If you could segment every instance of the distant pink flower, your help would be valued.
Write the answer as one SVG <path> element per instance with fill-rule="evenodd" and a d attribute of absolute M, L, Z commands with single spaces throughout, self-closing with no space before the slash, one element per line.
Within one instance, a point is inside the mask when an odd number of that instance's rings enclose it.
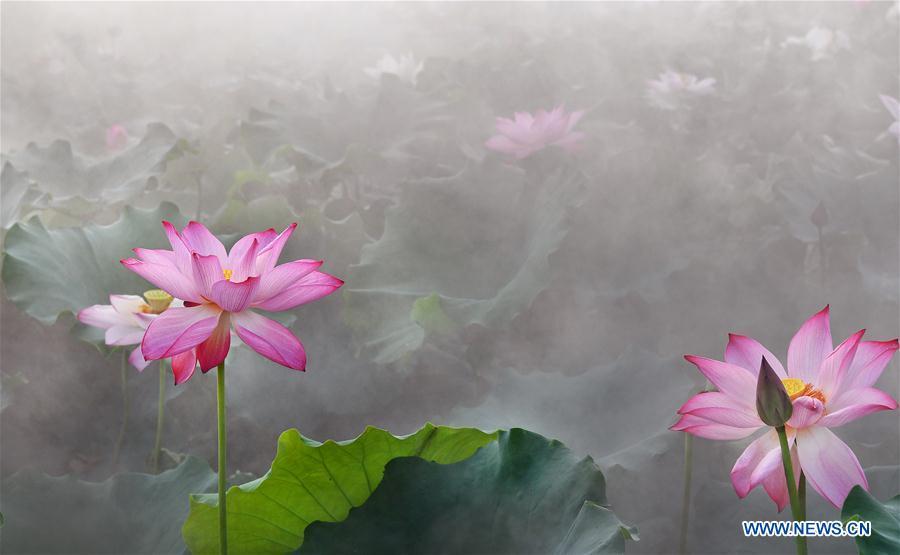
<path fill-rule="evenodd" d="M 834 505 L 840 507 L 854 484 L 869 489 L 866 477 L 853 451 L 830 430 L 874 412 L 897 409 L 898 404 L 891 396 L 873 386 L 898 348 L 898 341 L 860 341 L 865 330 L 859 331 L 833 349 L 828 307 L 826 307 L 803 324 L 790 342 L 787 355 L 787 372 L 776 357 L 758 342 L 748 337 L 731 334 L 725 353 L 725 362 L 689 355 L 684 357 L 696 366 L 719 390 L 695 395 L 679 409 L 680 419 L 671 429 L 686 432 L 709 439 L 730 440 L 744 438 L 764 427 L 768 430 L 747 447 L 731 470 L 732 483 L 739 497 L 743 498 L 758 485 L 762 485 L 781 511 L 789 500 L 777 433 L 760 420 L 755 406 L 757 378 L 763 356 L 780 377 L 792 401 L 793 414 L 785 426 L 795 468 L 802 469 L 812 488 Z"/>
<path fill-rule="evenodd" d="M 112 346 L 140 345 L 149 324 L 161 313 L 169 308 L 182 306 L 182 302 L 161 291 L 148 291 L 144 297 L 133 295 L 110 295 L 110 305 L 95 305 L 82 309 L 77 316 L 79 322 L 105 330 L 105 344 Z M 129 362 L 140 371 L 150 363 L 142 357 L 140 346 L 130 353 Z"/>
<path fill-rule="evenodd" d="M 695 75 L 676 71 L 669 69 L 659 75 L 657 79 L 648 81 L 648 89 L 647 96 L 651 104 L 663 109 L 673 110 L 678 108 L 684 100 L 691 98 L 710 95 L 715 92 L 716 79 L 709 77 L 702 79 Z"/>
<path fill-rule="evenodd" d="M 561 105 L 550 112 L 539 110 L 535 115 L 525 112 L 516 112 L 513 119 L 498 117 L 495 122 L 498 133 L 486 141 L 485 146 L 492 150 L 513 155 L 518 159 L 523 159 L 549 146 L 558 146 L 570 150 L 584 137 L 583 133 L 572 130 L 584 114 L 583 110 L 567 113 Z"/>
<path fill-rule="evenodd" d="M 170 222 L 162 222 L 173 250 L 134 249 L 139 258 L 122 260 L 123 265 L 175 297 L 185 300 L 185 307 L 168 309 L 148 325 L 141 347 L 144 358 L 151 360 L 171 357 L 177 385 L 191 377 L 198 361 L 203 373 L 223 362 L 230 348 L 231 327 L 241 340 L 261 355 L 277 363 L 296 370 L 305 370 L 306 354 L 301 342 L 283 325 L 249 309 L 254 308 L 273 312 L 284 311 L 331 294 L 343 284 L 341 280 L 317 270 L 323 261 L 301 260 L 275 266 L 283 248 L 296 227 L 294 223 L 279 234 L 272 229 L 242 237 L 227 253 L 221 242 L 202 224 L 191 221 L 180 234 Z"/>
<path fill-rule="evenodd" d="M 888 131 L 899 139 L 900 139 L 900 103 L 898 99 L 881 93 L 880 98 L 884 106 L 888 110 L 895 120 L 889 127 Z"/>
<path fill-rule="evenodd" d="M 108 150 L 112 151 L 121 149 L 127 144 L 128 136 L 126 129 L 122 125 L 114 124 L 106 129 L 106 146 Z"/>

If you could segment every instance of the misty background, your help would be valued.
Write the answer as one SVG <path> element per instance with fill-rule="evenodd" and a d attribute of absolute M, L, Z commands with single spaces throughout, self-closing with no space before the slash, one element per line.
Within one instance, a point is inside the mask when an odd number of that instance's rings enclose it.
<path fill-rule="evenodd" d="M 641 531 L 629 553 L 672 553 L 677 549 L 685 437 L 669 429 L 682 402 L 705 385 L 700 373 L 681 358 L 686 353 L 722 358 L 729 331 L 753 336 L 785 361 L 788 341 L 803 321 L 829 303 L 835 344 L 863 326 L 871 340 L 900 336 L 900 234 L 897 138 L 886 131 L 894 120 L 878 95 L 899 96 L 898 8 L 893 2 L 789 3 L 116 3 L 2 3 L 2 80 L 3 232 L 35 215 L 49 230 L 110 224 L 129 206 L 150 210 L 167 201 L 225 238 L 299 221 L 300 227 L 283 259 L 316 258 L 347 283 L 340 293 L 290 312 L 309 357 L 308 371 L 298 375 L 238 345 L 228 357 L 229 468 L 260 476 L 269 468 L 279 433 L 292 426 L 316 440 L 353 438 L 368 424 L 406 435 L 426 423 L 495 428 L 522 427 L 561 441 L 602 468 L 616 515 Z M 2 303 L 0 473 L 5 478 L 24 468 L 100 481 L 121 470 L 143 471 L 155 436 L 157 377 L 155 365 L 128 378 L 129 421 L 120 459 L 114 467 L 109 456 L 122 419 L 121 355 L 84 342 L 70 309 L 31 314 L 4 287 Z M 695 439 L 691 553 L 791 553 L 792 541 L 742 538 L 739 521 L 776 518 L 775 506 L 760 488 L 739 501 L 728 474 L 748 441 L 723 442 Z M 484 148 L 497 116 L 560 106 L 586 112 L 577 128 L 586 137 L 573 153 L 550 148 L 521 161 Z M 171 452 L 215 458 L 215 382 L 198 372 L 188 383 L 169 389 L 163 445 Z M 900 492 L 900 416 L 882 411 L 836 430 L 865 467 L 872 494 L 882 501 Z M 669 69 L 716 80 L 712 94 L 653 97 L 647 83 Z M 415 60 L 410 74 L 378 74 L 384 55 Z M 82 300 L 84 286 L 62 271 L 56 296 Z M 810 494 L 809 518 L 837 520 L 839 511 Z M 809 542 L 815 553 L 848 552 L 853 542 L 829 539 Z M 877 386 L 900 398 L 896 357 Z M 109 145 L 106 133 L 118 124 L 128 140 Z M 92 253 L 68 252 L 73 264 Z M 128 272 L 112 263 L 103 272 Z"/>

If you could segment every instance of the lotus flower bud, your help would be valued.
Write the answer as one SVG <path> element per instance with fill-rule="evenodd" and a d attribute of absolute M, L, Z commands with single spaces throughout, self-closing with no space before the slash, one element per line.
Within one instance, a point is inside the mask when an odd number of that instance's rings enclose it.
<path fill-rule="evenodd" d="M 792 417 L 792 402 L 781 380 L 764 357 L 762 357 L 757 386 L 756 401 L 757 412 L 762 421 L 766 424 L 773 427 L 781 427 Z"/>

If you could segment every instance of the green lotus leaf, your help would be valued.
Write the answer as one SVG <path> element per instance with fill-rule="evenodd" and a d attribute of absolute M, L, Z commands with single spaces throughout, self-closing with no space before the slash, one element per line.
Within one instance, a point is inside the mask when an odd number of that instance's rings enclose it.
<path fill-rule="evenodd" d="M 352 508 L 361 506 L 377 488 L 383 477 L 385 464 L 398 457 L 416 457 L 442 464 L 454 463 L 469 457 L 482 446 L 495 440 L 498 435 L 470 428 L 456 429 L 428 424 L 412 435 L 398 437 L 370 426 L 357 439 L 341 442 L 328 441 L 321 443 L 305 438 L 295 429 L 285 431 L 279 438 L 277 454 L 268 473 L 259 479 L 228 490 L 227 495 L 229 513 L 228 530 L 228 547 L 231 554 L 249 553 L 256 554 L 291 552 L 302 544 L 305 530 L 310 523 L 316 521 L 339 521 L 345 519 Z M 218 495 L 192 495 L 190 514 L 183 528 L 184 539 L 194 554 L 218 553 Z"/>
<path fill-rule="evenodd" d="M 132 249 L 138 246 L 148 248 L 170 248 L 161 227 L 161 220 L 168 220 L 179 226 L 186 222 L 174 205 L 165 202 L 154 210 L 142 210 L 126 207 L 119 220 L 110 225 L 93 225 L 48 230 L 36 216 L 27 222 L 16 224 L 6 233 L 2 277 L 7 297 L 28 314 L 46 324 L 52 324 L 62 312 L 73 312 L 97 303 L 108 304 L 109 294 L 139 294 L 152 287 L 144 279 L 122 267 L 119 260 L 133 256 Z"/>
<path fill-rule="evenodd" d="M 205 461 L 190 456 L 176 468 L 154 475 L 138 473 L 121 473 L 101 482 L 86 482 L 71 476 L 53 477 L 30 469 L 20 471 L 3 480 L 0 507 L 6 520 L 0 539 L 0 550 L 5 553 L 66 554 L 136 554 L 140 553 L 181 554 L 185 549 L 178 529 L 188 511 L 188 493 L 213 490 L 216 486 L 216 476 Z"/>
<path fill-rule="evenodd" d="M 424 297 L 432 307 L 437 303 L 445 316 L 442 327 L 463 327 L 474 324 L 495 328 L 506 326 L 517 314 L 527 309 L 536 296 L 547 287 L 552 275 L 549 256 L 558 249 L 570 229 L 570 209 L 580 200 L 581 176 L 562 172 L 553 173 L 540 184 L 526 180 L 524 172 L 505 166 L 469 169 L 451 178 L 422 180 L 407 185 L 399 204 L 387 210 L 384 233 L 379 240 L 363 247 L 359 264 L 352 269 L 352 279 L 346 285 L 345 321 L 353 330 L 359 351 L 379 364 L 394 363 L 422 346 L 427 333 L 422 323 Z"/>
<path fill-rule="evenodd" d="M 298 553 L 309 554 L 365 553 L 373 555 L 485 553 L 496 554 L 593 554 L 624 553 L 625 539 L 637 539 L 635 530 L 622 524 L 606 504 L 604 476 L 590 458 L 579 459 L 561 443 L 521 429 L 500 432 L 497 440 L 483 447 L 472 457 L 453 465 L 440 465 L 416 458 L 400 458 L 389 463 L 383 481 L 366 504 L 352 511 L 346 520 L 337 523 L 315 522 L 308 527 L 305 541 Z"/>
<path fill-rule="evenodd" d="M 871 536 L 857 536 L 856 541 L 858 552 L 862 555 L 886 555 L 900 553 L 900 494 L 882 503 L 859 486 L 855 486 L 847 496 L 841 511 L 841 518 L 845 523 L 851 520 L 867 521 L 871 522 Z"/>

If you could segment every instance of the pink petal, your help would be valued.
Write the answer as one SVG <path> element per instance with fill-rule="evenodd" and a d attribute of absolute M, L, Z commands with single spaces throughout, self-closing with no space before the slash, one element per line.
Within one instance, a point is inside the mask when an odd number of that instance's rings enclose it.
<path fill-rule="evenodd" d="M 515 142 L 509 138 L 503 135 L 494 135 L 485 142 L 485 147 L 491 150 L 508 154 L 515 154 L 521 151 L 527 150 L 521 145 Z"/>
<path fill-rule="evenodd" d="M 129 358 L 129 363 L 139 371 L 143 370 L 149 365 L 149 361 L 148 361 L 143 357 L 140 346 L 139 346 L 130 353 Z"/>
<path fill-rule="evenodd" d="M 174 297 L 191 302 L 200 303 L 202 299 L 193 281 L 189 279 L 179 271 L 171 266 L 140 261 L 135 259 L 127 259 L 120 261 L 124 266 L 142 277 L 160 289 L 165 291 Z"/>
<path fill-rule="evenodd" d="M 842 392 L 833 402 L 828 402 L 828 413 L 818 422 L 821 427 L 837 427 L 872 413 L 884 410 L 894 410 L 898 409 L 898 403 L 888 394 L 878 389 L 870 387 L 866 387 Z"/>
<path fill-rule="evenodd" d="M 749 444 L 736 462 L 731 472 L 731 480 L 736 493 L 741 498 L 746 497 L 756 484 L 751 483 L 751 476 L 765 456 L 774 449 L 780 451 L 778 438 L 776 432 L 772 429 Z"/>
<path fill-rule="evenodd" d="M 141 296 L 133 295 L 110 295 L 110 302 L 117 312 L 124 315 L 131 315 L 142 312 L 142 310 L 147 304 Z"/>
<path fill-rule="evenodd" d="M 195 221 L 190 221 L 180 235 L 189 249 L 194 253 L 206 256 L 212 255 L 218 257 L 220 261 L 225 261 L 227 257 L 225 248 L 219 240 L 202 224 Z"/>
<path fill-rule="evenodd" d="M 847 495 L 854 485 L 859 485 L 868 491 L 868 485 L 865 474 L 852 450 L 832 432 L 828 428 L 818 426 L 797 431 L 797 445 L 800 464 L 811 486 L 837 508 L 841 507 Z"/>
<path fill-rule="evenodd" d="M 813 425 L 821 419 L 825 409 L 824 405 L 820 400 L 806 396 L 802 396 L 793 401 L 793 410 L 791 418 L 788 420 L 787 425 L 795 429 L 802 429 Z"/>
<path fill-rule="evenodd" d="M 817 378 L 814 382 L 827 398 L 831 397 L 839 390 L 845 374 L 854 359 L 857 347 L 865 331 L 861 329 L 844 341 L 825 358 L 819 371 Z"/>
<path fill-rule="evenodd" d="M 263 301 L 254 303 L 254 306 L 264 310 L 276 312 L 286 310 L 319 299 L 332 293 L 343 285 L 343 281 L 331 275 L 317 271 L 312 271 L 294 282 L 290 285 L 274 295 Z"/>
<path fill-rule="evenodd" d="M 194 347 L 207 339 L 211 334 L 217 325 L 221 311 L 218 307 L 210 304 L 203 304 L 194 307 L 170 308 L 159 315 L 147 328 L 142 344 L 143 356 L 149 360 L 171 357 Z"/>
<path fill-rule="evenodd" d="M 167 221 L 162 222 L 164 230 L 173 249 L 174 260 L 177 268 L 185 275 L 189 275 L 191 264 L 191 252 L 181 235 L 173 225 Z"/>
<path fill-rule="evenodd" d="M 284 247 L 297 227 L 297 223 L 292 223 L 283 231 L 275 237 L 269 240 L 267 235 L 260 238 L 260 245 L 261 247 L 257 256 L 256 269 L 256 275 L 264 275 L 275 267 Z"/>
<path fill-rule="evenodd" d="M 681 416 L 680 420 L 669 429 L 675 431 L 683 431 L 699 437 L 716 440 L 731 440 L 744 438 L 754 433 L 757 429 L 749 428 L 738 428 L 716 423 L 704 418 L 690 414 L 686 414 Z"/>
<path fill-rule="evenodd" d="M 727 395 L 740 405 L 755 407 L 757 377 L 741 367 L 707 358 L 686 354 L 685 359 L 696 365 L 701 372 L 723 393 Z"/>
<path fill-rule="evenodd" d="M 297 370 L 305 370 L 306 360 L 306 355 L 302 344 L 286 327 L 275 321 L 250 311 L 245 311 L 231 315 L 234 328 L 241 340 L 262 356 L 284 366 Z"/>
<path fill-rule="evenodd" d="M 232 271 L 231 280 L 235 282 L 242 282 L 255 273 L 257 257 L 260 247 L 260 243 L 258 239 L 254 238 L 240 256 L 229 259 L 230 268 Z"/>
<path fill-rule="evenodd" d="M 900 348 L 897 338 L 889 341 L 864 341 L 859 343 L 851 365 L 845 375 L 842 389 L 852 389 L 869 387 L 875 384 L 894 354 Z"/>
<path fill-rule="evenodd" d="M 764 489 L 769 496 L 776 504 L 779 513 L 789 504 L 789 496 L 783 464 L 770 473 L 763 479 L 762 484 Z M 794 469 L 795 485 L 799 486 L 800 467 L 797 452 L 797 447 L 795 442 L 791 447 L 791 452 L 792 468 Z M 789 446 L 793 441 L 793 437 L 789 436 Z"/>
<path fill-rule="evenodd" d="M 747 369 L 754 376 L 758 375 L 761 365 L 762 358 L 765 357 L 769 364 L 780 378 L 785 379 L 787 375 L 779 359 L 757 341 L 750 337 L 734 334 L 729 334 L 729 339 L 725 354 L 725 362 Z"/>
<path fill-rule="evenodd" d="M 178 267 L 176 260 L 175 254 L 173 251 L 157 249 L 135 248 L 134 251 L 142 261 L 148 262 L 156 264 L 169 265 L 177 269 Z"/>
<path fill-rule="evenodd" d="M 816 383 L 818 372 L 824 359 L 833 349 L 830 327 L 829 312 L 829 305 L 814 315 L 802 325 L 789 344 L 787 369 L 790 377 L 798 378 L 807 383 Z"/>
<path fill-rule="evenodd" d="M 173 373 L 175 378 L 175 385 L 178 385 L 188 380 L 194 372 L 197 364 L 196 353 L 194 349 L 190 349 L 172 357 L 171 361 Z"/>
<path fill-rule="evenodd" d="M 224 313 L 219 319 L 218 325 L 206 341 L 198 345 L 196 349 L 197 357 L 202 372 L 206 372 L 211 369 L 214 368 L 224 361 L 229 351 L 231 334 L 230 327 L 230 319 L 228 313 Z"/>
<path fill-rule="evenodd" d="M 236 282 L 227 280 L 221 280 L 213 285 L 211 293 L 211 299 L 223 310 L 230 312 L 240 312 L 246 309 L 249 305 L 255 294 L 259 284 L 259 277 L 250 277 L 245 280 L 240 282 Z"/>
<path fill-rule="evenodd" d="M 77 318 L 81 323 L 98 328 L 107 329 L 119 324 L 127 323 L 127 319 L 121 315 L 110 305 L 100 305 L 99 304 L 85 308 L 78 312 Z"/>
<path fill-rule="evenodd" d="M 702 417 L 708 420 L 733 427 L 744 428 L 750 427 L 756 429 L 765 426 L 755 411 L 746 405 L 738 405 L 728 396 L 720 392 L 705 392 L 693 396 L 679 409 L 678 414 L 691 414 Z"/>
<path fill-rule="evenodd" d="M 130 323 L 126 325 L 116 325 L 107 329 L 105 335 L 105 343 L 108 345 L 122 346 L 123 345 L 132 345 L 141 343 L 145 332 L 143 328 Z"/>
<path fill-rule="evenodd" d="M 523 145 L 533 142 L 535 139 L 535 135 L 531 127 L 519 125 L 508 120 L 498 119 L 496 128 L 500 135 L 510 141 L 514 144 Z"/>
<path fill-rule="evenodd" d="M 214 255 L 202 255 L 195 253 L 192 256 L 192 270 L 195 284 L 201 296 L 211 300 L 213 285 L 220 281 L 224 280 L 223 270 L 220 263 L 220 259 Z"/>
<path fill-rule="evenodd" d="M 309 274 L 322 265 L 323 261 L 302 259 L 274 267 L 272 270 L 260 276 L 260 284 L 253 302 L 260 302 L 270 298 L 283 291 L 298 280 Z"/>

